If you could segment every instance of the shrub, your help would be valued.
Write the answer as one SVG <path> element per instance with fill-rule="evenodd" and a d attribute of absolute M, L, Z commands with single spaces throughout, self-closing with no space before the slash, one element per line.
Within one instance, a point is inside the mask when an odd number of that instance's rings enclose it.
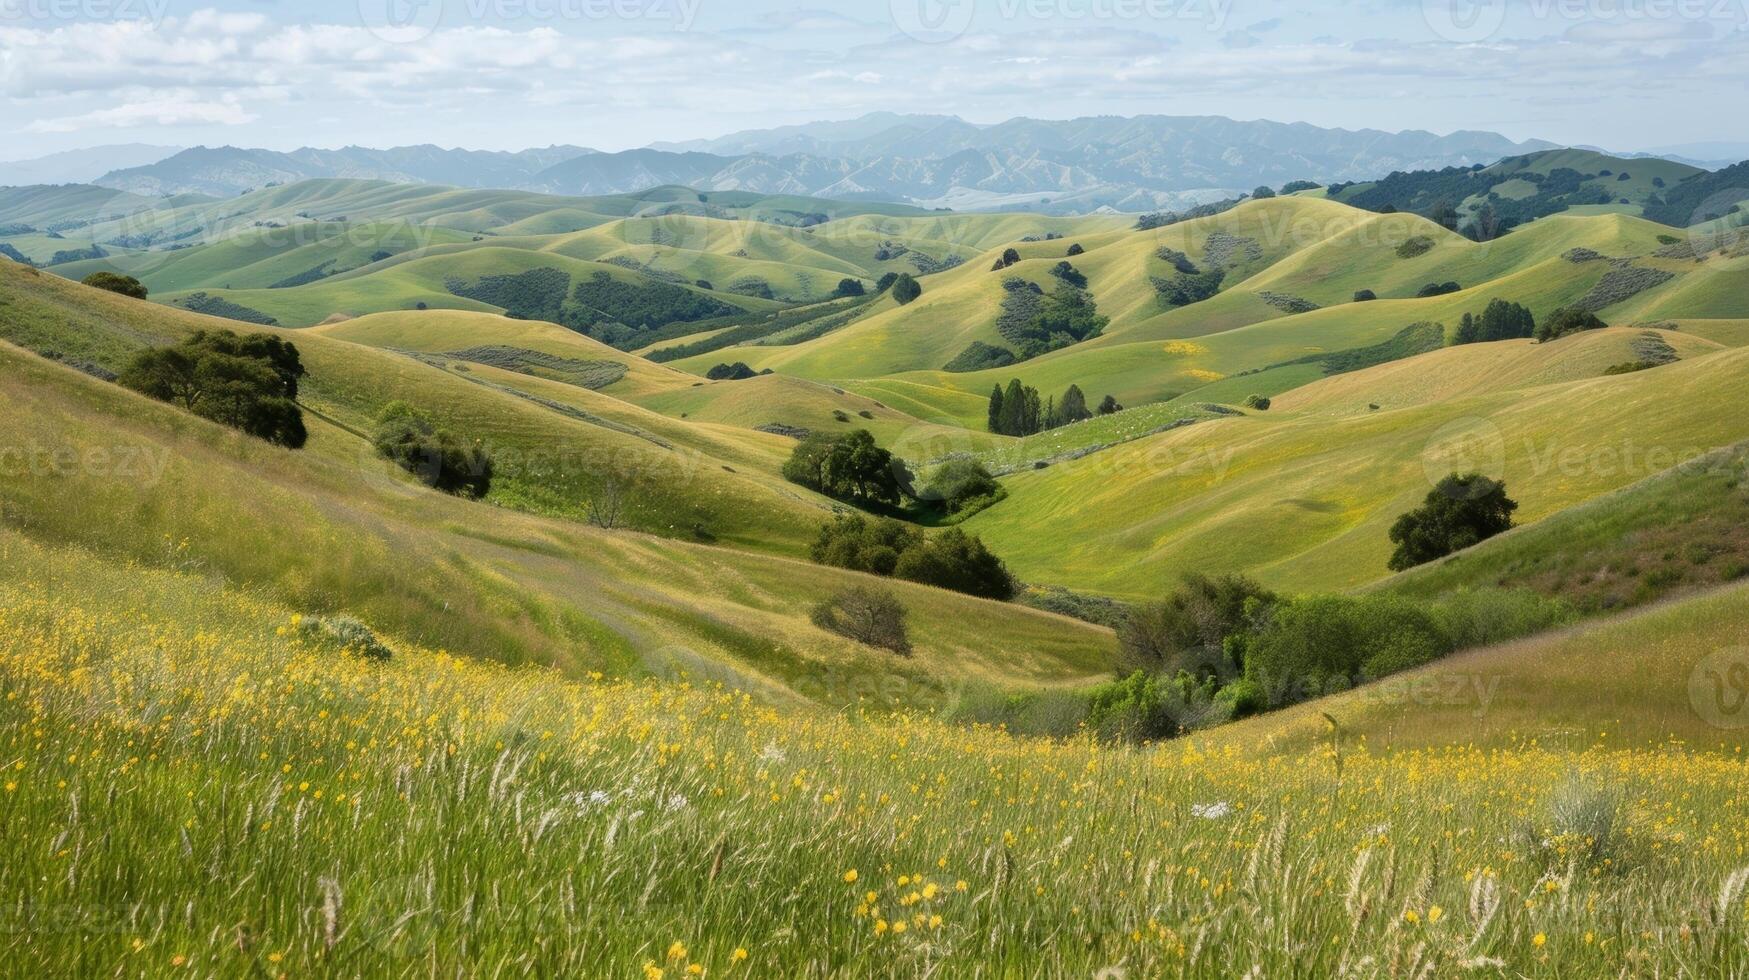
<path fill-rule="evenodd" d="M 493 473 L 493 463 L 489 454 L 478 444 L 467 445 L 447 430 L 439 427 L 428 413 L 401 401 L 387 404 L 378 417 L 371 441 L 378 452 L 417 477 L 424 484 L 440 491 L 470 498 L 484 497 L 489 491 Z"/>
<path fill-rule="evenodd" d="M 1416 298 L 1429 298 L 1461 291 L 1461 285 L 1453 280 L 1442 283 L 1429 283 L 1423 286 L 1416 294 Z"/>
<path fill-rule="evenodd" d="M 392 658 L 394 652 L 366 624 L 350 616 L 341 615 L 326 617 L 314 617 L 302 619 L 298 628 L 306 634 L 340 648 L 342 652 L 378 661 L 386 661 Z"/>
<path fill-rule="evenodd" d="M 1271 404 L 1271 399 L 1258 394 L 1251 394 L 1245 400 L 1245 406 L 1252 409 L 1260 411 L 1267 411 Z"/>
<path fill-rule="evenodd" d="M 742 380 L 756 377 L 757 373 L 748 365 L 743 362 L 735 362 L 734 364 L 722 363 L 717 364 L 708 370 L 705 376 L 709 380 Z"/>
<path fill-rule="evenodd" d="M 822 527 L 810 550 L 810 557 L 817 563 L 883 576 L 892 576 L 900 554 L 919 544 L 923 536 L 919 530 L 894 519 L 882 517 L 873 518 L 857 513 L 840 513 Z"/>
<path fill-rule="evenodd" d="M 944 531 L 903 552 L 893 568 L 895 577 L 986 598 L 1007 600 L 1013 596 L 1015 588 L 1013 581 L 1002 561 L 987 549 L 980 539 L 956 527 Z"/>
<path fill-rule="evenodd" d="M 1389 569 L 1400 571 L 1449 555 L 1509 529 L 1512 525 L 1511 513 L 1519 506 L 1507 497 L 1504 483 L 1479 474 L 1452 474 L 1441 480 L 1427 496 L 1422 507 L 1401 515 L 1389 530 L 1389 538 L 1397 547 L 1389 562 Z"/>
<path fill-rule="evenodd" d="M 1584 309 L 1571 307 L 1556 309 L 1535 331 L 1535 337 L 1540 343 L 1558 339 L 1569 334 L 1588 330 L 1608 328 L 1608 324 L 1602 320 L 1594 313 Z"/>
<path fill-rule="evenodd" d="M 898 273 L 890 272 L 885 273 L 877 280 L 875 289 L 877 293 L 885 292 L 892 287 L 898 278 Z"/>
<path fill-rule="evenodd" d="M 1009 366 L 1017 362 L 1014 353 L 1006 348 L 974 340 L 970 344 L 943 367 L 944 371 L 956 373 L 968 372 Z"/>
<path fill-rule="evenodd" d="M 1000 493 L 1002 488 L 984 466 L 975 459 L 957 458 L 948 461 L 936 470 L 923 494 L 925 499 L 940 501 L 950 513 L 957 513 L 969 502 L 982 498 L 994 497 Z"/>
<path fill-rule="evenodd" d="M 1050 271 L 1051 275 L 1079 289 L 1085 289 L 1088 282 L 1086 276 L 1074 268 L 1072 264 L 1065 260 L 1056 264 Z"/>
<path fill-rule="evenodd" d="M 1356 291 L 1353 295 L 1353 302 L 1365 302 L 1372 301 L 1377 299 L 1376 293 L 1370 289 L 1363 289 Z"/>
<path fill-rule="evenodd" d="M 860 280 L 853 278 L 845 278 L 840 281 L 832 294 L 836 297 L 853 297 L 865 295 L 866 290 Z"/>
<path fill-rule="evenodd" d="M 901 305 L 907 305 L 919 297 L 922 293 L 922 289 L 919 283 L 908 273 L 899 273 L 891 288 L 895 300 Z"/>
<path fill-rule="evenodd" d="M 891 651 L 904 656 L 913 653 L 906 626 L 907 611 L 891 592 L 857 586 L 838 593 L 814 608 L 810 618 L 816 626 L 866 645 Z"/>
<path fill-rule="evenodd" d="M 1418 235 L 1407 239 L 1396 248 L 1396 255 L 1400 258 L 1407 259 L 1417 257 L 1426 253 L 1434 247 L 1435 242 L 1430 236 Z"/>
<path fill-rule="evenodd" d="M 1097 409 L 1097 414 L 1102 415 L 1110 415 L 1123 410 L 1123 406 L 1111 395 L 1107 394 L 1102 399 Z"/>
<path fill-rule="evenodd" d="M 1021 261 L 1021 257 L 1016 248 L 1010 247 L 1005 249 L 992 266 L 992 271 L 999 271 L 1007 268 Z"/>
<path fill-rule="evenodd" d="M 138 299 L 146 299 L 148 294 L 147 289 L 136 277 L 103 271 L 90 274 L 82 280 L 82 284 Z"/>
<path fill-rule="evenodd" d="M 298 379 L 306 373 L 294 344 L 265 334 L 241 336 L 229 330 L 199 331 L 175 346 L 143 350 L 118 374 L 119 384 L 158 400 L 178 404 L 191 413 L 283 446 L 299 449 L 308 436 L 297 403 Z"/>
<path fill-rule="evenodd" d="M 1258 603 L 1274 603 L 1276 596 L 1245 576 L 1233 575 L 1211 577 L 1193 573 L 1185 576 L 1180 585 L 1162 601 L 1135 605 L 1119 628 L 1120 666 L 1124 669 L 1171 672 L 1188 671 L 1199 675 L 1224 673 L 1239 666 L 1226 660 L 1225 642 L 1228 636 L 1241 632 Z"/>
<path fill-rule="evenodd" d="M 1424 608 L 1409 600 L 1380 596 L 1354 597 L 1323 594 L 1282 603 L 1270 610 L 1268 622 L 1245 646 L 1244 675 L 1256 684 L 1270 705 L 1279 706 L 1351 687 L 1355 684 L 1430 661 L 1452 649 L 1450 643 Z"/>
<path fill-rule="evenodd" d="M 1216 699 L 1216 686 L 1212 680 L 1199 680 L 1187 674 L 1167 677 L 1136 671 L 1124 678 L 1098 687 L 1090 693 L 1086 721 L 1087 727 L 1101 740 L 1143 743 L 1173 737 L 1226 720 L 1226 707 Z"/>
<path fill-rule="evenodd" d="M 1084 249 L 1082 245 L 1078 243 L 1073 243 L 1068 249 L 1065 254 L 1069 257 L 1077 256 L 1084 253 Z"/>

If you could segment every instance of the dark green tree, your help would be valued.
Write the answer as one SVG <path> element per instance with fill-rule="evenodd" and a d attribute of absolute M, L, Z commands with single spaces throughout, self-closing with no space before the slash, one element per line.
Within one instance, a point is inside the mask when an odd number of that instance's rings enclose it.
<path fill-rule="evenodd" d="M 989 400 L 987 430 L 993 433 L 1000 433 L 1003 422 L 1003 412 L 1004 396 L 1002 386 L 998 383 L 993 385 Z"/>
<path fill-rule="evenodd" d="M 270 335 L 242 336 L 227 330 L 197 332 L 173 347 L 153 348 L 141 352 L 123 369 L 117 380 L 124 386 L 158 400 L 174 403 L 197 415 L 289 448 L 300 448 L 308 437 L 297 402 L 298 380 L 305 372 L 295 345 Z"/>
<path fill-rule="evenodd" d="M 852 278 L 845 278 L 840 280 L 834 292 L 834 296 L 841 297 L 853 297 L 865 295 L 865 288 L 860 280 Z"/>
<path fill-rule="evenodd" d="M 1079 389 L 1078 385 L 1071 384 L 1066 390 L 1058 407 L 1058 414 L 1063 424 L 1068 424 L 1081 421 L 1092 417 L 1092 412 L 1088 410 L 1083 392 Z"/>
<path fill-rule="evenodd" d="M 105 271 L 90 274 L 82 280 L 82 284 L 138 299 L 147 299 L 148 289 L 136 277 Z"/>
<path fill-rule="evenodd" d="M 1427 496 L 1422 507 L 1401 515 L 1389 530 L 1389 539 L 1398 546 L 1389 561 L 1389 569 L 1399 571 L 1432 561 L 1468 547 L 1511 528 L 1513 511 L 1519 506 L 1507 497 L 1504 483 L 1479 474 L 1452 474 L 1441 480 Z"/>
<path fill-rule="evenodd" d="M 895 299 L 900 305 L 906 305 L 918 298 L 922 293 L 922 289 L 919 283 L 908 273 L 900 273 L 892 285 L 892 292 Z"/>

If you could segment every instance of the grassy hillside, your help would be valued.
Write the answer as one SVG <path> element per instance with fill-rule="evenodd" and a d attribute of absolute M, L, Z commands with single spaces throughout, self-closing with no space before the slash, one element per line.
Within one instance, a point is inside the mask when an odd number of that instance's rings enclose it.
<path fill-rule="evenodd" d="M 1083 740 L 1037 743 L 905 715 L 890 720 L 777 705 L 738 685 L 567 683 L 548 671 L 496 669 L 398 638 L 386 663 L 344 653 L 290 607 L 185 574 L 116 568 L 80 551 L 45 550 L 0 530 L 0 739 L 10 750 L 2 797 L 19 854 L 0 869 L 0 885 L 19 898 L 22 931 L 5 958 L 31 973 L 156 972 L 390 972 L 414 961 L 445 972 L 922 976 L 993 969 L 1083 975 L 1120 961 L 1151 973 L 1339 972 L 1358 959 L 1386 956 L 1450 973 L 1482 956 L 1519 976 L 1554 977 L 1634 971 L 1724 976 L 1746 968 L 1742 758 L 1642 744 L 1632 719 L 1583 752 L 1557 737 L 1493 752 L 1465 746 L 1387 756 L 1350 737 L 1336 765 L 1324 752 L 1108 748 Z M 42 909 L 125 908 L 81 943 L 39 942 Z M 1682 669 L 1687 658 L 1633 644 L 1659 636 L 1652 618 L 1607 633 L 1645 669 Z M 1698 627 L 1738 595 L 1672 613 Z M 1541 686 L 1501 686 L 1499 720 Z M 1338 703 L 1352 733 L 1390 729 Z M 196 900 L 227 881 L 223 908 Z M 1269 733 L 1242 726 L 1232 736 L 1267 742 Z M 1663 673 L 1641 685 L 1662 700 Z M 1590 704 L 1588 683 L 1565 705 Z"/>
<path fill-rule="evenodd" d="M 1435 480 L 1454 469 L 1498 468 L 1527 523 L 1667 468 L 1684 458 L 1749 437 L 1732 413 L 1699 411 L 1695 406 L 1733 402 L 1749 383 L 1749 362 L 1738 349 L 1715 352 L 1637 374 L 1582 378 L 1513 391 L 1513 375 L 1497 370 L 1496 345 L 1473 345 L 1416 359 L 1450 374 L 1507 381 L 1500 390 L 1472 380 L 1472 395 L 1396 405 L 1388 401 L 1405 367 L 1390 364 L 1328 382 L 1354 394 L 1319 400 L 1314 386 L 1299 409 L 1291 396 L 1269 412 L 1203 422 L 1123 445 L 1066 465 L 1009 477 L 1009 499 L 969 522 L 1029 580 L 1137 595 L 1160 591 L 1185 571 L 1246 571 L 1289 591 L 1358 585 L 1385 575 L 1389 523 L 1419 503 Z M 1549 344 L 1551 357 L 1562 347 L 1596 365 L 1591 338 L 1575 337 Z M 1360 399 L 1380 402 L 1380 410 L 1367 410 Z"/>
<path fill-rule="evenodd" d="M 1714 675 L 1726 682 L 1734 665 L 1742 665 L 1741 628 L 1749 609 L 1749 586 L 1737 585 L 1554 634 L 1461 654 L 1347 693 L 1222 727 L 1199 745 L 1206 751 L 1265 751 L 1291 754 L 1331 742 L 1326 714 L 1336 718 L 1349 749 L 1382 753 L 1429 750 L 1456 744 L 1502 751 L 1527 745 L 1558 752 L 1664 743 L 1716 754 L 1742 764 L 1744 719 L 1727 686 L 1715 691 Z"/>
<path fill-rule="evenodd" d="M 670 536 L 719 540 L 757 549 L 797 553 L 826 514 L 825 502 L 758 469 L 741 469 L 702 450 L 709 438 L 669 438 L 640 425 L 624 423 L 558 401 L 531 398 L 464 372 L 442 369 L 415 358 L 306 332 L 294 335 L 310 375 L 304 384 L 303 401 L 323 417 L 355 433 L 368 431 L 383 406 L 396 399 L 418 405 L 488 446 L 498 468 L 491 501 L 536 512 L 579 518 L 610 481 L 617 481 L 631 498 L 627 516 L 633 527 Z M 0 267 L 0 296 L 10 315 L 0 325 L 5 340 L 118 370 L 138 348 L 196 331 L 237 325 L 130 300 L 13 266 L 11 273 Z M 351 468 L 375 471 L 380 465 L 362 440 L 334 448 Z"/>
<path fill-rule="evenodd" d="M 222 576 L 314 614 L 345 610 L 380 628 L 434 646 L 494 659 L 555 665 L 570 671 L 661 672 L 675 659 L 779 689 L 827 674 L 846 679 L 900 676 L 912 691 L 941 691 L 951 676 L 993 685 L 1086 681 L 1109 663 L 1110 633 L 1059 618 L 902 583 L 893 585 L 910 609 L 917 656 L 904 662 L 827 635 L 806 621 L 814 602 L 860 578 L 852 573 L 622 532 L 605 532 L 431 493 L 370 456 L 359 438 L 314 416 L 310 446 L 297 452 L 275 449 L 8 346 L 4 348 L 5 426 L 26 445 L 73 448 L 85 466 L 9 468 L 6 473 L 6 525 L 48 545 L 81 545 L 114 560 Z M 1018 630 L 1003 655 L 981 649 L 980 632 Z M 832 700 L 855 700 L 861 689 L 802 692 Z M 313 378 L 330 362 L 311 357 Z"/>

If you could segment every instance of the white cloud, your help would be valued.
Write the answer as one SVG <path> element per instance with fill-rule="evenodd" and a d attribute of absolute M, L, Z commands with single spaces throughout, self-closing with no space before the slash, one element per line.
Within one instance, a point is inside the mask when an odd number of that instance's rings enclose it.
<path fill-rule="evenodd" d="M 112 129 L 198 125 L 236 126 L 255 121 L 259 116 L 245 110 L 233 99 L 203 101 L 187 92 L 159 96 L 75 115 L 35 120 L 25 128 L 30 133 L 68 133 L 94 129 Z"/>

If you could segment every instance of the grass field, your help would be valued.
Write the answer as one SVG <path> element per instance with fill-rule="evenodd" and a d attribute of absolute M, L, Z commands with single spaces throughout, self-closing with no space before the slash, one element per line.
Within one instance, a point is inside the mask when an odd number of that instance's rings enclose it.
<path fill-rule="evenodd" d="M 567 682 L 544 670 L 497 668 L 397 641 L 387 663 L 343 652 L 295 610 L 186 575 L 110 567 L 77 552 L 43 550 L 0 532 L 0 740 L 8 754 L 1 801 L 17 852 L 0 870 L 13 922 L 0 956 L 17 973 L 263 974 L 529 971 L 549 974 L 926 976 L 960 972 L 1086 974 L 1118 968 L 1155 975 L 1336 974 L 1386 962 L 1423 974 L 1477 971 L 1547 978 L 1632 972 L 1725 977 L 1747 969 L 1745 761 L 1739 752 L 1637 743 L 1638 728 L 1612 723 L 1608 736 L 1384 753 L 1391 724 L 1332 705 L 1359 736 L 1297 752 L 1033 742 L 908 715 L 815 712 L 716 684 Z M 1659 625 L 1650 619 L 1611 636 L 1630 643 Z M 1737 595 L 1681 613 L 1705 620 Z M 1268 720 L 1285 739 L 1305 726 Z M 1240 725 L 1234 741 L 1266 733 Z"/>
<path fill-rule="evenodd" d="M 0 261 L 0 818 L 7 830 L 0 974 L 24 976 L 1261 977 L 1749 977 L 1748 688 L 1749 524 L 1749 325 L 1739 257 L 1672 258 L 1652 225 L 1626 214 L 1551 216 L 1492 243 L 1472 243 L 1413 216 L 1364 213 L 1311 193 L 1142 233 L 1124 216 L 977 215 L 678 188 L 591 199 L 355 181 L 316 181 L 220 200 L 149 201 L 85 190 L 0 194 L 0 219 L 67 222 L 71 245 L 127 234 L 201 242 L 43 271 Z M 834 503 L 781 478 L 797 434 L 863 429 L 918 468 L 968 455 L 1000 475 L 1005 497 L 963 521 L 1027 584 L 1137 600 L 1160 598 L 1186 572 L 1243 572 L 1286 594 L 1381 593 L 1410 602 L 1512 587 L 1566 600 L 1561 629 L 1454 656 L 1293 707 L 1147 745 L 1100 741 L 1092 713 L 1123 660 L 1114 630 L 1039 610 L 803 561 Z M 732 294 L 750 321 L 788 310 L 773 335 L 665 364 L 448 294 L 444 280 L 548 267 L 633 281 L 761 278 L 780 300 Z M 142 350 L 216 327 L 266 331 L 298 344 L 309 444 L 282 450 L 98 379 Z M 1069 248 L 1110 323 L 1104 335 L 998 371 L 939 371 L 971 339 L 989 340 L 1005 274 L 1046 284 Z M 1390 576 L 1388 526 L 1454 469 L 1503 477 L 1521 526 L 1441 561 Z M 1447 325 L 1501 297 L 1548 312 L 1599 295 L 1611 330 L 1445 348 L 1331 375 L 1307 357 L 1377 345 L 1418 320 Z M 376 455 L 367 432 L 388 402 L 406 399 L 489 447 L 497 463 L 492 493 L 475 502 L 429 491 Z M 1019 439 L 984 432 L 989 389 L 1016 377 L 1055 397 L 1072 382 L 1127 409 Z M 853 587 L 888 589 L 903 608 L 913 653 L 898 657 L 817 626 L 815 607 Z M 844 279 L 915 270 L 924 294 L 910 305 L 874 297 L 829 333 L 811 330 L 806 309 Z M 1230 270 L 1217 296 L 1174 310 L 1155 297 L 1172 252 Z M 223 295 L 300 329 L 255 328 L 163 306 L 195 289 Z M 104 266 L 140 270 L 160 303 L 131 300 L 59 277 Z M 624 490 L 628 527 L 591 526 L 591 504 Z M 707 383 L 705 369 L 737 360 L 776 374 Z M 1674 364 L 1608 375 L 1667 346 Z M 289 243 L 265 222 L 332 231 Z M 1459 292 L 1416 299 L 1420 285 L 1449 280 Z M 1023 261 L 990 271 L 1010 245 Z"/>

